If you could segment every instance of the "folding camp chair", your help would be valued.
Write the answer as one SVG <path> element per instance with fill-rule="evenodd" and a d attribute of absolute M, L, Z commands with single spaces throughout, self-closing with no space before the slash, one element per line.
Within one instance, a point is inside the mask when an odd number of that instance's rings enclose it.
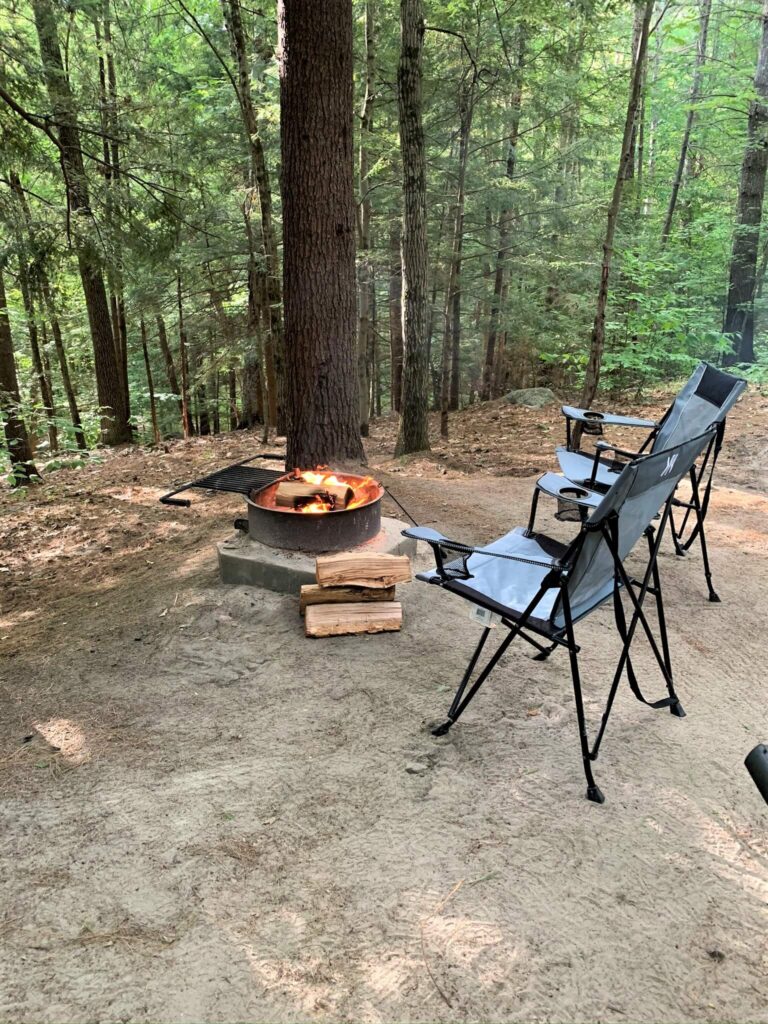
<path fill-rule="evenodd" d="M 670 532 L 678 555 L 684 554 L 699 537 L 710 601 L 720 601 L 712 585 L 704 526 L 710 498 L 714 469 L 724 438 L 726 416 L 746 387 L 746 381 L 723 372 L 701 361 L 660 422 L 564 406 L 562 411 L 566 419 L 566 446 L 556 450 L 560 467 L 567 480 L 579 487 L 604 493 L 621 471 L 625 460 L 647 451 L 660 452 L 695 437 L 712 423 L 717 429 L 700 462 L 689 470 L 691 498 L 674 498 L 673 506 L 684 511 L 680 524 L 670 513 Z M 594 454 L 574 449 L 573 423 L 578 423 L 590 433 L 602 433 L 606 426 L 645 428 L 649 433 L 637 452 L 627 451 L 603 441 L 596 441 Z M 612 458 L 605 458 L 606 453 L 612 453 Z"/>
<path fill-rule="evenodd" d="M 671 499 L 679 481 L 714 437 L 715 426 L 698 437 L 659 453 L 640 456 L 627 464 L 583 523 L 576 539 L 567 546 L 544 535 L 519 528 L 481 549 L 447 539 L 432 528 L 409 528 L 404 535 L 429 542 L 436 558 L 436 570 L 419 574 L 417 578 L 439 586 L 496 615 L 509 631 L 465 694 L 492 626 L 486 625 L 453 700 L 446 721 L 432 730 L 434 735 L 444 735 L 461 716 L 513 640 L 519 635 L 544 657 L 557 647 L 565 647 L 569 654 L 588 799 L 602 804 L 604 798 L 592 774 L 592 763 L 597 757 L 623 671 L 636 698 L 654 708 L 668 707 L 674 716 L 685 716 L 674 687 L 657 556 L 671 510 Z M 622 648 L 595 740 L 590 747 L 585 718 L 574 624 L 613 597 L 614 613 Z M 630 660 L 630 650 L 638 625 L 643 629 L 669 692 L 662 700 L 650 701 L 642 694 Z M 648 561 L 640 579 L 631 578 L 623 563 L 641 536 L 647 537 Z M 660 646 L 655 637 L 642 606 L 649 592 L 655 598 Z M 621 597 L 622 590 L 629 596 L 632 614 L 628 623 Z M 659 525 L 651 523 L 661 508 Z"/>

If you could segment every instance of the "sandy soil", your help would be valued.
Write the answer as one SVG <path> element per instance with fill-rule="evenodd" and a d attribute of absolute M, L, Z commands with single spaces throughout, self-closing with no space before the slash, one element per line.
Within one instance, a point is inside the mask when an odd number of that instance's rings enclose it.
<path fill-rule="evenodd" d="M 155 500 L 167 484 L 250 454 L 256 442 L 245 435 L 170 445 L 156 452 L 125 451 L 83 470 L 60 471 L 30 496 L 0 495 L 0 809 L 0 1019 L 23 1022 L 50 1021 L 768 1021 L 768 812 L 741 765 L 746 751 L 768 735 L 765 688 L 766 513 L 768 509 L 768 399 L 753 390 L 733 416 L 708 528 L 720 605 L 707 603 L 698 554 L 678 561 L 667 547 L 662 559 L 676 679 L 688 718 L 648 710 L 623 688 L 596 768 L 607 802 L 601 807 L 585 802 L 567 663 L 561 653 L 542 665 L 514 646 L 448 740 L 434 740 L 424 724 L 443 714 L 478 633 L 462 602 L 418 583 L 400 588 L 406 623 L 401 635 L 305 641 L 294 599 L 217 584 L 214 548 L 241 509 L 239 498 L 198 496 L 191 511 L 162 508 Z M 555 411 L 532 415 L 495 402 L 452 418 L 452 440 L 428 459 L 389 459 L 393 422 L 376 423 L 369 447 L 372 464 L 419 520 L 479 542 L 525 520 L 533 476 L 548 467 L 561 428 Z M 581 625 L 588 708 L 594 722 L 618 649 L 608 609 Z M 640 647 L 636 661 L 650 690 L 663 691 L 650 657 Z"/>

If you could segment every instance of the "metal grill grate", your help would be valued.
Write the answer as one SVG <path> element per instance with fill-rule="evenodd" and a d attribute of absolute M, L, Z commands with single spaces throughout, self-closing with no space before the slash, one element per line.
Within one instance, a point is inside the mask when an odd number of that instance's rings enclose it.
<path fill-rule="evenodd" d="M 284 456 L 275 454 L 262 454 L 244 462 L 231 465 L 188 483 L 162 496 L 159 500 L 163 504 L 186 507 L 191 505 L 190 500 L 174 497 L 191 488 L 236 493 L 249 494 L 252 489 L 266 485 L 284 474 L 285 469 L 273 470 L 250 466 L 246 463 L 260 459 L 269 459 L 284 462 Z"/>

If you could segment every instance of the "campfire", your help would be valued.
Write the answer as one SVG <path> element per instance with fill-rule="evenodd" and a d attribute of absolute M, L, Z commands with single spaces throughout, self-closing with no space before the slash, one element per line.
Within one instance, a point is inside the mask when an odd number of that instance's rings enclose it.
<path fill-rule="evenodd" d="M 257 502 L 261 507 L 270 508 L 285 512 L 297 512 L 303 514 L 320 514 L 351 510 L 378 500 L 381 496 L 381 486 L 371 477 L 361 477 L 334 473 L 323 467 L 316 470 L 294 470 L 292 474 L 281 479 L 274 484 L 260 492 Z"/>
<path fill-rule="evenodd" d="M 380 502 L 385 490 L 373 477 L 336 472 L 325 466 L 311 470 L 297 469 L 265 486 L 251 492 L 247 500 L 248 507 L 249 535 L 253 539 L 277 548 L 310 551 L 346 550 L 377 536 L 381 527 Z"/>

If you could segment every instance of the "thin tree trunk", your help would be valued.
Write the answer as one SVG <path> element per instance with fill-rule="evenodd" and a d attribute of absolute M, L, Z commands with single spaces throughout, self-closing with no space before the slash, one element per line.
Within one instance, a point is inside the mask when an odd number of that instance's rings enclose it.
<path fill-rule="evenodd" d="M 106 290 L 97 252 L 91 239 L 92 216 L 74 101 L 61 57 L 54 10 L 51 0 L 33 0 L 33 10 L 42 59 L 43 73 L 56 126 L 69 207 L 72 212 L 83 214 L 87 229 L 75 231 L 75 245 L 94 349 L 94 363 L 99 404 L 102 410 L 102 438 L 105 444 L 117 444 L 130 441 L 131 432 L 114 349 Z"/>
<path fill-rule="evenodd" d="M 696 59 L 687 115 L 678 162 L 661 237 L 662 246 L 666 245 L 670 234 L 678 197 L 686 168 L 691 135 L 696 113 L 696 107 L 700 99 L 703 79 L 703 70 L 706 60 L 707 41 L 711 8 L 711 0 L 701 0 L 699 18 L 699 30 Z"/>
<path fill-rule="evenodd" d="M 236 370 L 231 366 L 228 371 L 228 390 L 229 412 L 229 420 L 230 430 L 237 430 L 239 425 L 239 419 L 237 401 L 237 379 Z"/>
<path fill-rule="evenodd" d="M 157 314 L 156 319 L 159 343 L 165 366 L 166 371 L 166 375 L 171 392 L 178 397 L 178 408 L 183 430 L 184 423 L 183 406 L 181 393 L 172 353 L 169 344 L 164 320 L 161 314 Z"/>
<path fill-rule="evenodd" d="M 362 437 L 368 436 L 369 428 L 372 365 L 370 359 L 372 344 L 373 267 L 370 255 L 372 207 L 368 177 L 370 167 L 369 146 L 373 128 L 375 53 L 376 40 L 374 19 L 373 0 L 367 0 L 365 7 L 365 31 L 366 51 L 364 95 L 360 114 L 358 235 L 361 256 L 359 270 L 358 365 L 358 379 L 360 410 L 360 426 Z"/>
<path fill-rule="evenodd" d="M 427 263 L 426 162 L 422 116 L 422 53 L 425 27 L 422 0 L 401 0 L 401 47 L 398 74 L 398 101 L 399 125 L 403 171 L 403 193 L 402 266 L 403 270 L 402 301 L 404 356 L 401 419 L 396 451 L 397 455 L 429 449 L 428 422 L 428 357 L 426 343 L 427 297 Z"/>
<path fill-rule="evenodd" d="M 68 361 L 61 330 L 47 275 L 41 270 L 39 274 L 40 289 L 50 325 L 55 347 L 64 389 L 74 430 L 77 447 L 81 450 L 86 450 L 87 446 L 78 405 L 71 378 Z"/>
<path fill-rule="evenodd" d="M 496 391 L 495 370 L 497 363 L 496 351 L 500 330 L 500 321 L 506 282 L 508 275 L 509 245 L 513 213 L 511 198 L 507 198 L 499 214 L 499 246 L 497 251 L 488 335 L 486 343 L 480 393 L 481 401 L 488 401 Z M 516 170 L 518 141 L 522 99 L 522 84 L 520 76 L 520 69 L 524 55 L 525 41 L 521 32 L 518 40 L 517 67 L 514 90 L 511 104 L 506 167 L 506 177 L 508 186 L 512 181 Z"/>
<path fill-rule="evenodd" d="M 281 102 L 282 200 L 284 241 L 285 374 L 288 412 L 287 466 L 307 467 L 364 459 L 360 430 L 356 365 L 355 222 L 352 125 L 353 111 L 353 0 L 278 0 Z"/>
<path fill-rule="evenodd" d="M 246 43 L 240 0 L 223 0 L 225 18 L 229 32 L 232 52 L 238 68 L 237 91 L 241 114 L 249 148 L 252 183 L 258 196 L 262 241 L 262 250 L 266 265 L 266 287 L 267 299 L 264 310 L 265 321 L 268 326 L 266 345 L 274 364 L 274 387 L 277 393 L 270 403 L 276 407 L 277 432 L 284 433 L 286 428 L 283 395 L 285 387 L 284 372 L 284 335 L 278 247 L 273 218 L 270 178 L 261 138 L 260 127 L 251 93 L 250 70 L 251 64 Z"/>
<path fill-rule="evenodd" d="M 401 235 L 401 222 L 398 216 L 392 216 L 390 230 L 390 246 L 389 307 L 390 367 L 390 404 L 392 409 L 399 414 L 401 407 L 403 363 L 402 282 Z"/>
<path fill-rule="evenodd" d="M 33 460 L 32 450 L 25 424 L 20 415 L 20 397 L 15 362 L 13 345 L 2 267 L 0 263 L 0 409 L 4 423 L 5 438 L 12 469 L 11 480 L 12 487 L 26 484 L 38 476 Z"/>
<path fill-rule="evenodd" d="M 764 0 L 761 17 L 762 25 L 761 39 L 754 85 L 757 98 L 751 102 L 748 119 L 747 144 L 742 163 L 736 224 L 733 240 L 723 332 L 732 338 L 733 350 L 725 362 L 754 362 L 754 300 L 757 276 L 758 250 L 768 156 L 765 134 L 768 129 L 768 0 Z"/>
<path fill-rule="evenodd" d="M 150 411 L 154 441 L 156 445 L 160 443 L 161 438 L 158 421 L 154 388 L 147 342 L 147 333 L 144 318 L 140 318 L 140 329 L 143 355 L 147 380 L 150 406 Z"/>
<path fill-rule="evenodd" d="M 461 82 L 459 89 L 459 141 L 456 196 L 452 214 L 452 232 L 448 279 L 446 290 L 442 358 L 440 432 L 442 437 L 448 437 L 448 410 L 458 408 L 460 319 L 460 275 L 464 218 L 465 184 L 474 101 L 475 75 L 469 71 L 469 78 Z"/>
<path fill-rule="evenodd" d="M 179 345 L 179 358 L 181 377 L 181 406 L 183 435 L 186 440 L 194 433 L 190 408 L 189 367 L 187 337 L 184 322 L 181 275 L 177 273 L 177 298 Z"/>
<path fill-rule="evenodd" d="M 587 368 L 581 398 L 581 406 L 589 408 L 594 400 L 599 383 L 605 339 L 605 320 L 616 223 L 619 214 L 624 183 L 626 179 L 626 167 L 631 155 L 630 147 L 637 115 L 651 17 L 655 0 L 646 0 L 640 34 L 632 70 L 630 91 L 619 162 L 611 200 L 608 211 L 606 230 L 603 243 L 603 256 L 595 317 L 591 335 Z M 577 426 L 575 442 L 580 440 L 581 432 Z"/>

